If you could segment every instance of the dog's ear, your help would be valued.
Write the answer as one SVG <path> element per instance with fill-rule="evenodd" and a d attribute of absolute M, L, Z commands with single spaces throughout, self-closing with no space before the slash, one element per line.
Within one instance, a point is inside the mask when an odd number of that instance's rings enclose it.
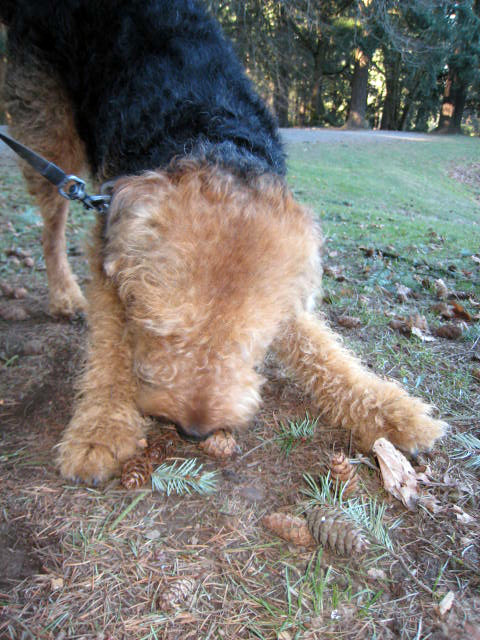
<path fill-rule="evenodd" d="M 147 172 L 140 175 L 119 179 L 115 184 L 112 198 L 104 231 L 104 245 L 103 268 L 106 276 L 116 279 L 123 270 L 130 269 L 141 256 L 142 249 L 149 244 L 149 240 L 158 239 L 161 225 L 161 211 L 171 185 L 166 175 L 159 172 Z"/>

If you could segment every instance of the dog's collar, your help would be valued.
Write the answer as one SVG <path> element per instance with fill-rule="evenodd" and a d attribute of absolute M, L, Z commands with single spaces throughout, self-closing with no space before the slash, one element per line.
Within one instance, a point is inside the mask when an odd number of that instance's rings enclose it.
<path fill-rule="evenodd" d="M 39 173 L 57 187 L 58 193 L 63 197 L 69 200 L 77 200 L 81 202 L 86 209 L 94 209 L 99 213 L 105 214 L 108 209 L 111 199 L 111 195 L 102 192 L 100 195 L 88 195 L 85 190 L 85 182 L 76 176 L 67 174 L 55 164 L 47 160 L 32 150 L 7 135 L 0 133 L 0 139 L 4 141 L 8 146 Z"/>

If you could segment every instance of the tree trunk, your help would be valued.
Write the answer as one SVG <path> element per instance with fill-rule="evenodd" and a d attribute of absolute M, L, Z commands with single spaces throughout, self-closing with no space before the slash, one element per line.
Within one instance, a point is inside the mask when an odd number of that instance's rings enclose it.
<path fill-rule="evenodd" d="M 465 83 L 461 81 L 456 72 L 450 68 L 446 81 L 438 126 L 435 132 L 443 134 L 456 134 L 461 133 L 461 123 L 466 100 L 467 90 Z"/>
<path fill-rule="evenodd" d="M 289 100 L 290 80 L 288 70 L 284 64 L 279 64 L 278 68 L 276 69 L 273 100 L 273 107 L 279 127 L 288 127 L 289 123 Z"/>
<path fill-rule="evenodd" d="M 7 60 L 6 55 L 6 30 L 4 26 L 0 24 L 0 124 L 5 122 L 6 118 L 6 114 L 4 100 L 4 87 L 6 71 Z"/>
<path fill-rule="evenodd" d="M 323 101 L 322 88 L 323 90 L 323 74 L 324 52 L 323 46 L 320 42 L 314 54 L 313 81 L 310 103 L 310 124 L 316 125 L 321 123 L 325 114 L 325 107 Z"/>
<path fill-rule="evenodd" d="M 385 130 L 397 130 L 398 126 L 398 116 L 400 97 L 400 82 L 401 58 L 399 53 L 388 52 L 384 50 L 385 79 L 386 87 L 386 92 L 380 129 Z"/>
<path fill-rule="evenodd" d="M 348 118 L 346 124 L 346 128 L 367 128 L 368 126 L 365 118 L 367 106 L 368 90 L 369 58 L 364 52 L 357 48 L 355 52 L 355 63 L 353 76 L 351 86 L 351 94 Z"/>

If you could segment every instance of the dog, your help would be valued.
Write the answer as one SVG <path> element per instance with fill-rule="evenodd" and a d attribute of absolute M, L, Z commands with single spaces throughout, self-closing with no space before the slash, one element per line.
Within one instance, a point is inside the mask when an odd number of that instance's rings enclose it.
<path fill-rule="evenodd" d="M 274 119 L 254 90 L 219 27 L 197 0 L 3 0 L 1 18 L 8 26 L 7 103 L 13 135 L 73 175 L 88 170 L 98 184 L 109 181 L 113 184 L 109 212 L 97 221 L 90 250 L 91 281 L 86 302 L 66 261 L 65 228 L 68 205 L 50 184 L 28 167 L 23 167 L 28 186 L 40 206 L 44 221 L 43 241 L 52 313 L 66 316 L 87 309 L 89 328 L 88 356 L 70 424 L 58 446 L 58 465 L 63 476 L 91 483 L 102 482 L 119 471 L 123 462 L 135 453 L 143 439 L 150 415 L 162 417 L 174 423 L 182 434 L 201 440 L 220 429 L 234 430 L 248 426 L 260 405 L 263 379 L 258 371 L 268 351 L 273 351 L 311 397 L 312 409 L 333 425 L 350 429 L 359 448 L 368 451 L 380 435 L 407 451 L 428 448 L 444 433 L 446 424 L 432 417 L 432 407 L 409 395 L 397 383 L 378 377 L 364 368 L 314 310 L 321 283 L 321 233 L 311 213 L 295 201 L 285 182 L 285 158 Z"/>

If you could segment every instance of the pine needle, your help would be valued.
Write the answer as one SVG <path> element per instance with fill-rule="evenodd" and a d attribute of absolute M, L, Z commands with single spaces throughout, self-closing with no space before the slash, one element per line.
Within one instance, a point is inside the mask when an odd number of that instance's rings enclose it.
<path fill-rule="evenodd" d="M 213 493 L 216 489 L 218 473 L 216 471 L 200 473 L 204 465 L 198 464 L 196 458 L 186 460 L 181 463 L 177 461 L 170 465 L 164 463 L 155 470 L 152 475 L 152 490 L 163 492 L 168 495 L 175 493 L 178 495 L 190 494 L 194 492 L 205 494 Z"/>
<path fill-rule="evenodd" d="M 465 467 L 476 470 L 480 470 L 480 439 L 475 436 L 471 433 L 464 433 L 460 434 L 456 434 L 451 437 L 461 446 L 455 448 L 450 457 L 455 460 L 466 460 Z"/>

